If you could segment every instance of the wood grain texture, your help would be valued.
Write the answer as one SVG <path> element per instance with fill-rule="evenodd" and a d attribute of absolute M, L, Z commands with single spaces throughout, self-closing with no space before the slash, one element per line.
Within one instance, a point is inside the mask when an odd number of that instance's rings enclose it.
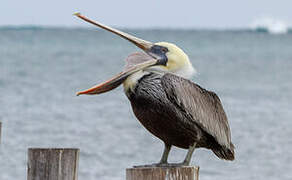
<path fill-rule="evenodd" d="M 0 145 L 1 143 L 1 139 L 2 135 L 1 137 L 2 129 L 2 122 L 0 122 Z"/>
<path fill-rule="evenodd" d="M 30 148 L 28 151 L 28 169 L 27 180 L 77 180 L 78 178 L 77 176 L 79 156 L 79 149 L 70 149 L 66 148 L 58 149 L 53 148 L 53 149 Z"/>
<path fill-rule="evenodd" d="M 126 169 L 126 180 L 198 180 L 199 178 L 199 167 L 195 166 L 186 166 L 182 167 L 157 167 L 137 168 L 130 168 Z"/>
<path fill-rule="evenodd" d="M 1 139 L 2 135 L 1 137 L 2 130 L 1 132 L 2 128 L 2 122 L 0 122 L 0 145 L 1 143 Z"/>

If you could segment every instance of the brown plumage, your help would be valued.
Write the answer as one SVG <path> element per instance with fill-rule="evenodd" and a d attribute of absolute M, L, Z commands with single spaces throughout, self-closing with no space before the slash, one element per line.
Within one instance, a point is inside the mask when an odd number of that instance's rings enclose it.
<path fill-rule="evenodd" d="M 124 89 L 127 96 L 131 102 L 134 114 L 147 130 L 162 140 L 165 144 L 165 148 L 160 162 L 151 166 L 189 165 L 191 157 L 195 149 L 201 147 L 211 149 L 220 159 L 230 160 L 234 160 L 234 147 L 231 141 L 231 134 L 227 118 L 219 98 L 215 93 L 205 90 L 198 85 L 182 77 L 189 77 L 195 71 L 188 57 L 183 50 L 171 43 L 164 42 L 152 43 L 91 20 L 79 14 L 75 14 L 80 18 L 90 23 L 100 27 L 121 37 L 131 42 L 144 51 L 144 53 L 141 52 L 132 54 L 126 60 L 127 63 L 124 71 L 105 82 L 84 91 L 78 92 L 77 95 L 84 94 L 90 95 L 103 93 L 111 90 L 123 83 Z M 169 164 L 167 161 L 168 155 L 172 145 L 189 150 L 183 162 L 178 164 Z"/>
<path fill-rule="evenodd" d="M 227 119 L 219 98 L 215 93 L 205 90 L 198 85 L 188 80 L 170 73 L 163 75 L 153 73 L 149 73 L 140 79 L 133 92 L 127 92 L 130 101 L 134 112 L 139 121 L 144 125 L 144 127 L 167 144 L 176 146 L 182 148 L 188 148 L 196 142 L 197 143 L 196 147 L 202 147 L 210 149 L 221 159 L 232 160 L 234 159 L 234 147 L 231 141 L 230 134 L 230 130 Z"/>

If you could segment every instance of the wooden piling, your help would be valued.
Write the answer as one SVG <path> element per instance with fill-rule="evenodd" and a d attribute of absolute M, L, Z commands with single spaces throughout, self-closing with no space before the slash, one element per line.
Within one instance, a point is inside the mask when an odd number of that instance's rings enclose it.
<path fill-rule="evenodd" d="M 77 180 L 78 178 L 77 176 L 79 156 L 79 149 L 74 149 L 64 148 L 60 149 L 52 148 L 47 149 L 39 148 L 30 148 L 28 151 L 28 163 L 27 180 Z"/>
<path fill-rule="evenodd" d="M 183 166 L 181 167 L 149 167 L 130 168 L 126 169 L 126 180 L 198 180 L 199 178 L 199 167 L 195 166 Z"/>
<path fill-rule="evenodd" d="M 1 136 L 2 130 L 1 132 L 2 126 L 2 122 L 0 122 L 0 145 L 1 143 Z"/>

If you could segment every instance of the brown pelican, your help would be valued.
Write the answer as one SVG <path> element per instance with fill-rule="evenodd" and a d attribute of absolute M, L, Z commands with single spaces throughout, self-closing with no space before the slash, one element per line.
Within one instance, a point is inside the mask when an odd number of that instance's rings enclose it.
<path fill-rule="evenodd" d="M 155 166 L 189 165 L 194 150 L 201 147 L 209 149 L 213 151 L 217 157 L 227 160 L 234 160 L 234 146 L 231 141 L 231 136 L 230 129 L 227 118 L 219 98 L 214 92 L 208 91 L 186 78 L 190 76 L 194 71 L 193 67 L 184 51 L 175 45 L 167 42 L 152 43 L 138 38 L 102 24 L 93 21 L 78 13 L 77 12 L 76 16 L 90 23 L 116 34 L 141 48 L 145 52 L 132 53 L 126 60 L 126 65 L 124 71 L 105 82 L 84 91 L 78 92 L 77 95 L 86 94 L 90 95 L 103 93 L 111 90 L 123 84 L 125 93 L 130 101 L 134 113 L 137 118 L 147 130 L 164 142 L 165 146 L 163 154 L 159 163 L 152 165 Z M 183 162 L 176 164 L 167 163 L 168 155 L 172 145 L 176 146 L 180 148 L 188 149 L 188 152 Z"/>

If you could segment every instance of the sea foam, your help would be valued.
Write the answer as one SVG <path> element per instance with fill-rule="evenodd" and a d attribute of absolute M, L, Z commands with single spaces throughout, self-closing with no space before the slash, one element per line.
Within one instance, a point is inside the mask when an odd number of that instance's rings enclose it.
<path fill-rule="evenodd" d="M 252 30 L 263 32 L 267 32 L 273 34 L 283 34 L 287 33 L 289 29 L 288 24 L 287 22 L 277 19 L 270 17 L 262 17 L 264 18 L 259 18 L 253 21 L 250 26 Z"/>

